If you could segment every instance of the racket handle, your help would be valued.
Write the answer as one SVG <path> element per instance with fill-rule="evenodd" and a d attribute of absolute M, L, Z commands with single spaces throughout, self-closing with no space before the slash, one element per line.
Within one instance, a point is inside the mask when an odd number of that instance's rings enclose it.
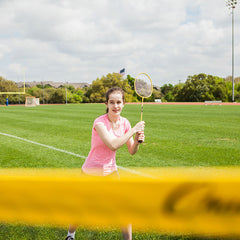
<path fill-rule="evenodd" d="M 141 143 L 144 141 L 140 140 L 137 142 L 141 144 Z"/>

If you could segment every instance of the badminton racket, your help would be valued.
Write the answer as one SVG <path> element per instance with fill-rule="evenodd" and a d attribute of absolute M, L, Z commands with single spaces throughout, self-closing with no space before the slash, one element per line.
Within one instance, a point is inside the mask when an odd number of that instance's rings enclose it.
<path fill-rule="evenodd" d="M 141 114 L 140 121 L 142 121 L 143 111 L 143 106 L 144 98 L 147 98 L 151 96 L 153 91 L 153 86 L 152 81 L 149 75 L 145 73 L 140 73 L 136 76 L 134 84 L 135 92 L 136 92 L 138 96 L 142 98 L 141 110 Z M 143 141 L 139 141 L 140 144 Z"/>

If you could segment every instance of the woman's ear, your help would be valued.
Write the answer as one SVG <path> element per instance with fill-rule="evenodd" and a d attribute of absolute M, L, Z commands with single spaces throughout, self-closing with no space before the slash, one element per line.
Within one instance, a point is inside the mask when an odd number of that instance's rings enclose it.
<path fill-rule="evenodd" d="M 108 107 L 107 107 L 106 112 L 107 114 L 109 110 L 108 111 Z M 107 106 L 107 103 L 106 101 L 105 104 Z"/>

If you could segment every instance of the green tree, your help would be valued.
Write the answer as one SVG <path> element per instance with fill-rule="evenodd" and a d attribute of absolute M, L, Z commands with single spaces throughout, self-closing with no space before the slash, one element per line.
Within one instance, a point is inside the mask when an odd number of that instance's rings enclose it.
<path fill-rule="evenodd" d="M 0 76 L 0 92 L 18 92 L 18 88 L 14 81 L 4 79 L 4 78 Z"/>
<path fill-rule="evenodd" d="M 240 102 L 240 80 L 239 82 L 235 84 L 235 90 L 236 92 L 235 96 L 235 100 L 236 102 Z"/>
<path fill-rule="evenodd" d="M 76 103 L 80 103 L 83 102 L 84 92 L 83 90 L 78 89 L 78 91 L 77 89 L 73 95 L 73 98 Z"/>
<path fill-rule="evenodd" d="M 66 96 L 65 89 L 63 88 L 59 88 L 55 90 L 52 96 L 51 101 L 53 103 L 65 103 L 66 101 Z"/>
<path fill-rule="evenodd" d="M 128 83 L 128 80 L 123 78 L 119 73 L 114 73 L 110 74 L 110 73 L 106 75 L 108 76 L 103 76 L 102 78 L 98 78 L 94 81 L 92 83 L 91 88 L 87 94 L 89 95 L 90 102 L 96 102 L 100 103 L 101 102 L 105 102 L 105 95 L 108 89 L 112 87 L 120 87 L 124 90 L 125 94 L 125 98 L 126 102 L 132 102 L 134 99 L 133 95 L 133 91 Z"/>
<path fill-rule="evenodd" d="M 129 84 L 132 90 L 134 90 L 134 86 L 135 78 L 134 78 L 129 75 L 127 75 L 128 84 Z"/>
<path fill-rule="evenodd" d="M 55 89 L 53 88 L 48 88 L 44 89 L 44 103 L 46 104 L 50 103 L 54 103 L 52 97 L 54 95 Z"/>
<path fill-rule="evenodd" d="M 66 87 L 68 88 L 67 89 L 73 93 L 75 92 L 75 90 L 74 86 L 70 85 Z"/>
<path fill-rule="evenodd" d="M 153 88 L 153 93 L 152 94 L 154 98 L 154 102 L 155 100 L 156 99 L 161 99 L 162 98 L 162 94 L 160 89 Z"/>
<path fill-rule="evenodd" d="M 180 101 L 193 102 L 202 102 L 208 100 L 219 100 L 226 101 L 228 98 L 228 93 L 226 85 L 224 79 L 210 75 L 207 75 L 203 73 L 200 73 L 200 74 L 188 77 L 187 80 L 183 86 L 177 93 L 175 96 L 176 100 Z"/>
<path fill-rule="evenodd" d="M 90 97 L 93 92 L 92 87 L 89 87 L 84 94 L 83 99 L 83 103 L 89 103 L 90 101 Z"/>
<path fill-rule="evenodd" d="M 165 100 L 169 102 L 175 101 L 174 100 L 173 92 L 174 86 L 171 84 L 165 84 L 160 88 L 161 90 L 162 95 L 163 93 L 163 101 L 165 101 Z"/>

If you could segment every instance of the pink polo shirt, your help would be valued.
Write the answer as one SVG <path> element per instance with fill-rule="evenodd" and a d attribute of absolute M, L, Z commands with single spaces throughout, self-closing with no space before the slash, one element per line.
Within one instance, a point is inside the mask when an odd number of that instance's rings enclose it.
<path fill-rule="evenodd" d="M 92 130 L 92 132 L 91 149 L 82 167 L 83 172 L 90 175 L 100 176 L 104 176 L 108 175 L 117 170 L 116 159 L 116 151 L 113 151 L 109 149 L 101 139 L 94 127 L 98 124 L 104 124 L 106 128 L 110 135 L 114 137 L 118 137 L 122 136 L 127 132 L 128 132 L 131 127 L 131 126 L 129 122 L 126 118 L 120 116 L 120 125 L 118 129 L 117 130 L 113 130 L 112 128 L 109 120 L 107 114 L 105 114 L 95 119 Z"/>

